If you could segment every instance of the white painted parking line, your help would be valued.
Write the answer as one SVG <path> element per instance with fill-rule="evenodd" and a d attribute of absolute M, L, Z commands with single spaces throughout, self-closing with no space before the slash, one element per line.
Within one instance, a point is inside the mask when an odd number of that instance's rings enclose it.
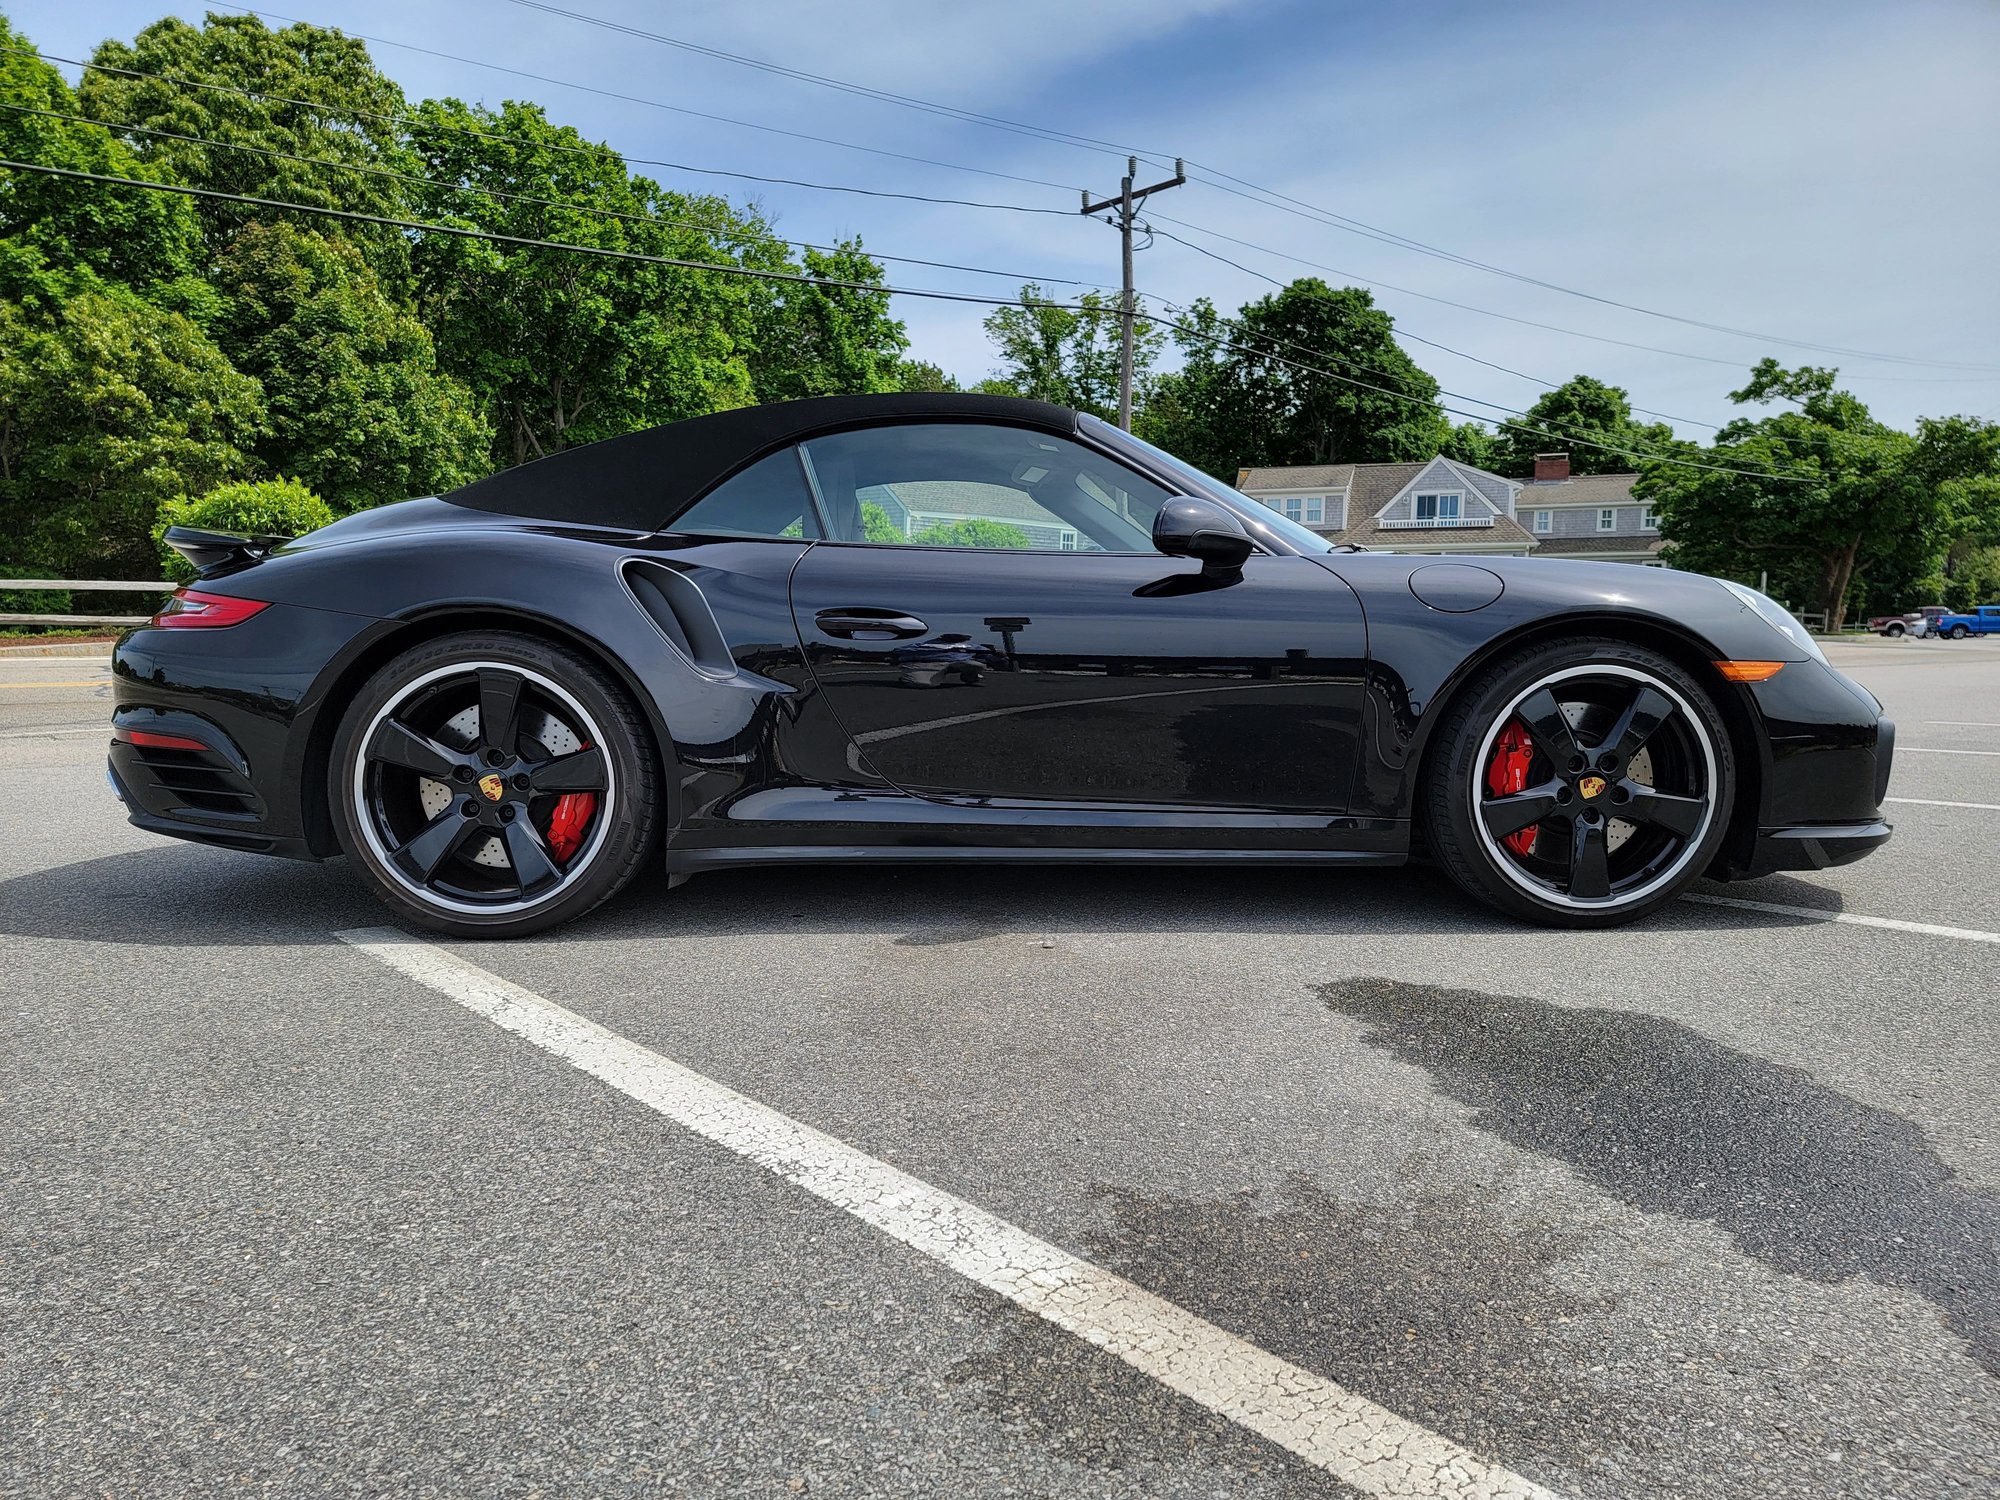
<path fill-rule="evenodd" d="M 1921 721 L 1928 725 L 1941 725 L 1959 727 L 1969 727 L 2000 728 L 2000 722 L 1978 721 Z"/>
<path fill-rule="evenodd" d="M 1952 749 L 1927 747 L 1899 746 L 1898 750 L 1905 753 L 1936 754 L 1967 756 L 2000 757 L 2000 751 L 1985 750 Z"/>
<path fill-rule="evenodd" d="M 1810 920 L 1873 927 L 1996 945 L 2000 945 L 2000 933 L 1914 922 L 1835 911 L 1762 902 L 1748 899 L 1691 892 L 1683 898 L 1688 901 L 1789 916 Z"/>
<path fill-rule="evenodd" d="M 106 726 L 64 727 L 8 731 L 0 731 L 0 739 L 47 738 L 69 735 L 93 735 L 109 740 L 110 728 Z"/>
<path fill-rule="evenodd" d="M 843 1210 L 920 1253 L 1120 1359 L 1183 1395 L 1370 1495 L 1444 1497 L 1450 1500 L 1556 1500 L 1550 1491 L 1310 1371 L 1296 1366 L 1020 1228 L 421 940 L 388 928 L 340 931 L 341 940 L 682 1125 Z"/>
<path fill-rule="evenodd" d="M 1888 803 L 1931 806 L 1951 808 L 2000 811 L 2000 804 L 1991 804 L 1935 799 L 1888 797 L 1883 800 Z"/>

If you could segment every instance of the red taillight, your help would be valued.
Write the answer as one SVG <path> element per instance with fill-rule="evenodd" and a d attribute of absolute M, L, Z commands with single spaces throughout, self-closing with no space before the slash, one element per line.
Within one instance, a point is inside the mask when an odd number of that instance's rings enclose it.
<path fill-rule="evenodd" d="M 241 623 L 268 607 L 269 602 L 209 594 L 183 588 L 176 591 L 165 607 L 150 620 L 150 627 L 162 629 L 199 628 L 221 628 Z"/>
<path fill-rule="evenodd" d="M 114 732 L 114 736 L 136 747 L 183 751 L 206 751 L 210 748 L 201 741 L 188 737 L 140 730 L 122 729 Z"/>

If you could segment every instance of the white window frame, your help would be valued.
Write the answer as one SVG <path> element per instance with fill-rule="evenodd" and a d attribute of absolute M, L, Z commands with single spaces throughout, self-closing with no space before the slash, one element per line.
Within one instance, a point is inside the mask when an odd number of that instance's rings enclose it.
<path fill-rule="evenodd" d="M 1411 512 L 1412 518 L 1421 522 L 1427 521 L 1440 526 L 1453 526 L 1459 524 L 1463 517 L 1463 497 L 1461 492 L 1440 491 L 1413 494 Z M 1423 501 L 1432 501 L 1432 514 L 1425 516 L 1423 509 Z"/>
<path fill-rule="evenodd" d="M 1070 551 L 1075 551 L 1079 549 L 1079 532 L 1066 528 L 1059 531 L 1059 550 Z"/>
<path fill-rule="evenodd" d="M 1657 531 L 1658 527 L 1655 509 L 1651 506 L 1646 506 L 1641 509 L 1639 519 L 1639 526 L 1642 531 Z"/>
<path fill-rule="evenodd" d="M 1551 534 L 1553 529 L 1553 511 L 1548 509 L 1537 509 L 1531 512 L 1532 529 L 1535 534 Z"/>
<path fill-rule="evenodd" d="M 1597 528 L 1598 532 L 1614 532 L 1617 528 L 1617 507 L 1602 507 L 1598 513 Z"/>

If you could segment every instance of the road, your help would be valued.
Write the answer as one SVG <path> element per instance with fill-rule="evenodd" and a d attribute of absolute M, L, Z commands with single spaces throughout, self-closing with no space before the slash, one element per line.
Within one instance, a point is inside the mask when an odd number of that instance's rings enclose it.
<path fill-rule="evenodd" d="M 1891 846 L 1852 868 L 1702 891 L 1788 911 L 1684 901 L 1644 926 L 1599 936 L 1516 928 L 1457 897 L 1433 872 L 943 871 L 739 872 L 644 886 L 582 927 L 519 943 L 366 946 L 385 918 L 346 872 L 183 846 L 129 829 L 102 782 L 103 661 L 0 656 L 0 913 L 1 1495 L 1347 1496 L 1374 1471 L 1312 1464 L 1214 1391 L 1248 1357 L 1289 1361 L 1307 1403 L 1339 1387 L 1379 1422 L 1391 1467 L 1441 1437 L 1487 1468 L 1571 1497 L 1971 1497 L 2000 1489 L 2000 643 L 1857 642 L 1832 654 L 1885 701 L 1901 729 Z M 978 1236 L 1011 1235 L 1197 1329 L 1217 1363 L 1171 1384 L 1088 1343 L 967 1272 Z M 886 1210 L 811 1175 L 824 1152 L 908 1179 Z M 961 1200 L 982 1227 L 963 1244 L 929 1248 L 895 1216 Z M 822 1132 L 765 1160 L 730 1131 L 776 1120 Z M 672 1100 L 714 1083 L 737 1092 L 691 1128 Z"/>

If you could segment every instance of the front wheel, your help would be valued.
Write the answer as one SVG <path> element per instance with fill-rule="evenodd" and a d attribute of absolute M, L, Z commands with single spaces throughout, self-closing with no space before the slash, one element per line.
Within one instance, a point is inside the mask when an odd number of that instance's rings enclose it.
<path fill-rule="evenodd" d="M 451 635 L 420 645 L 389 662 L 365 684 L 343 717 L 332 757 L 330 793 L 339 837 L 350 859 L 393 912 L 421 925 L 463 937 L 524 935 L 581 915 L 616 893 L 636 872 L 653 845 L 658 774 L 648 726 L 625 692 L 590 660 L 534 637 L 483 631 Z"/>
<path fill-rule="evenodd" d="M 1530 648 L 1491 668 L 1456 699 L 1429 764 L 1423 809 L 1431 849 L 1464 889 L 1505 913 L 1551 926 L 1607 928 L 1644 916 L 1673 898 L 1710 865 L 1725 835 L 1734 797 L 1735 769 L 1727 731 L 1709 694 L 1671 660 L 1644 648 L 1611 640 L 1575 639 Z"/>

